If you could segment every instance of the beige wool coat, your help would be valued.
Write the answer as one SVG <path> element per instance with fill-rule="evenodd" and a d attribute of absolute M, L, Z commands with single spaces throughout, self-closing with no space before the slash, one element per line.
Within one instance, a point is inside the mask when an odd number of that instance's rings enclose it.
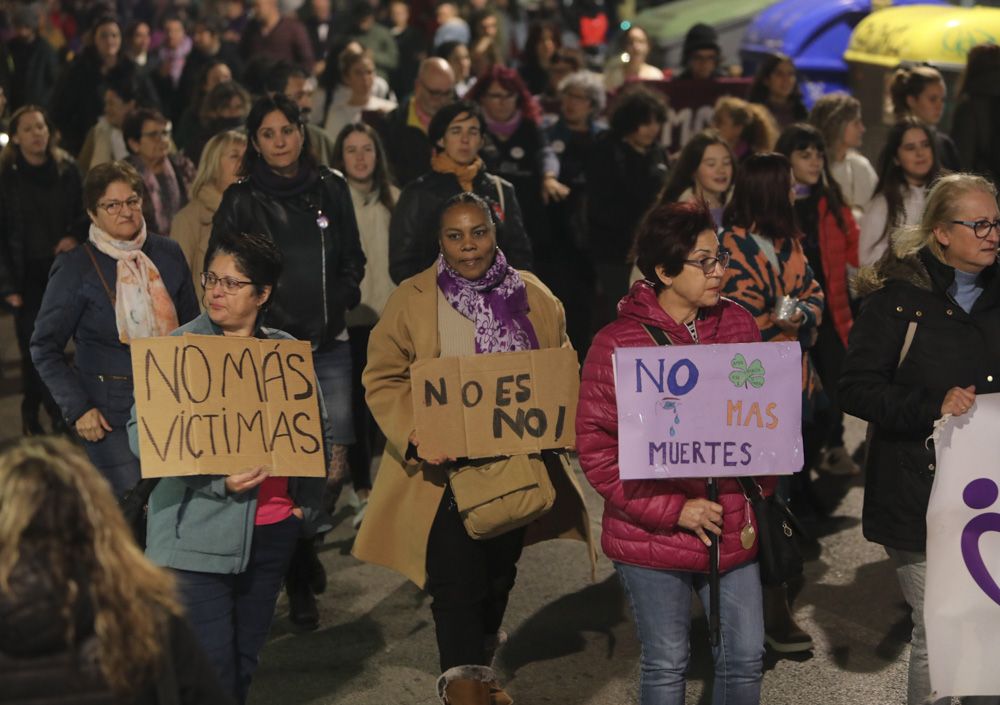
<path fill-rule="evenodd" d="M 212 219 L 220 204 L 222 195 L 213 184 L 206 184 L 172 219 L 170 237 L 180 245 L 191 272 L 195 290 L 198 296 L 201 310 L 206 310 L 200 281 L 212 228 Z"/>
<path fill-rule="evenodd" d="M 409 437 L 415 427 L 409 369 L 416 360 L 440 357 L 437 303 L 438 290 L 435 265 L 403 282 L 390 297 L 369 341 L 368 364 L 362 376 L 368 405 L 388 440 L 363 522 L 352 552 L 357 559 L 394 569 L 422 588 L 426 581 L 426 553 L 431 526 L 448 481 L 444 468 L 404 459 Z M 596 555 L 582 492 L 563 453 L 562 473 L 551 473 L 557 496 L 553 509 L 527 528 L 525 545 L 557 537 L 585 541 L 592 568 Z M 562 304 L 533 274 L 520 272 L 527 288 L 530 318 L 541 348 L 569 347 Z"/>

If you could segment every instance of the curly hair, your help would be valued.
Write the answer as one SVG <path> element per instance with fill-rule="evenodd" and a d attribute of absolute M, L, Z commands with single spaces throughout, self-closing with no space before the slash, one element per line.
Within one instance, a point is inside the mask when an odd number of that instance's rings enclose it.
<path fill-rule="evenodd" d="M 11 575 L 20 560 L 36 556 L 49 571 L 52 583 L 65 598 L 62 611 L 67 646 L 75 643 L 73 614 L 83 600 L 90 600 L 95 616 L 94 625 L 101 671 L 112 690 L 118 695 L 130 695 L 155 676 L 164 646 L 169 617 L 182 615 L 171 574 L 149 562 L 134 541 L 107 482 L 90 463 L 82 450 L 63 438 L 37 437 L 20 440 L 0 454 L 0 590 L 11 591 Z"/>
<path fill-rule="evenodd" d="M 835 154 L 842 144 L 846 125 L 861 116 L 861 105 L 858 99 L 844 92 L 835 92 L 823 96 L 815 102 L 809 116 L 809 123 L 818 128 L 822 134 L 827 148 Z"/>
<path fill-rule="evenodd" d="M 517 94 L 517 107 L 521 112 L 523 118 L 537 125 L 541 122 L 542 112 L 537 100 L 533 96 L 516 70 L 497 64 L 479 76 L 476 83 L 464 97 L 464 99 L 481 103 L 484 95 L 495 82 L 505 90 Z"/>

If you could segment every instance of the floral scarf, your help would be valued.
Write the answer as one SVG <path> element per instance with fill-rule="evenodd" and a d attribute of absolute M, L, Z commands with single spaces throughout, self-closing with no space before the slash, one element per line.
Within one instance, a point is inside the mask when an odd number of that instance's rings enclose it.
<path fill-rule="evenodd" d="M 166 188 L 165 194 L 161 188 L 161 183 L 152 169 L 148 169 L 137 155 L 133 155 L 128 161 L 134 165 L 142 178 L 152 210 L 147 214 L 152 216 L 153 224 L 157 233 L 165 236 L 169 236 L 173 215 L 183 205 L 178 175 L 169 157 L 164 158 L 163 166 Z"/>
<path fill-rule="evenodd" d="M 462 165 L 450 158 L 444 151 L 434 155 L 431 162 L 432 169 L 437 172 L 442 173 L 451 173 L 455 175 L 464 191 L 469 192 L 473 191 L 473 180 L 484 167 L 484 163 L 480 157 L 476 157 L 474 161 L 467 165 Z"/>
<path fill-rule="evenodd" d="M 141 249 L 148 238 L 144 221 L 138 236 L 129 241 L 115 239 L 94 224 L 90 226 L 89 241 L 96 249 L 117 261 L 117 265 L 114 304 L 117 328 L 121 342 L 128 345 L 133 339 L 157 336 L 165 336 L 177 328 L 179 324 L 175 306 L 154 263 Z"/>
<path fill-rule="evenodd" d="M 459 274 L 446 263 L 443 254 L 438 256 L 437 269 L 437 279 L 439 287 L 449 304 L 457 311 L 475 323 L 475 344 L 477 353 L 493 353 L 537 349 L 539 345 L 536 334 L 527 314 L 529 310 L 526 288 L 518 272 L 509 265 L 501 250 L 497 249 L 494 263 L 480 279 L 468 280 Z"/>

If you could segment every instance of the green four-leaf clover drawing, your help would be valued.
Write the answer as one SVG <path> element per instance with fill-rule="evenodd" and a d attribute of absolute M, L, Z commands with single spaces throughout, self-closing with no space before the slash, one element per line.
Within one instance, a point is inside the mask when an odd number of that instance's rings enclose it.
<path fill-rule="evenodd" d="M 754 360 L 749 366 L 743 354 L 737 353 L 731 361 L 731 365 L 733 369 L 729 376 L 730 381 L 737 387 L 745 387 L 751 386 L 757 389 L 763 387 L 765 380 L 765 369 L 759 359 Z"/>

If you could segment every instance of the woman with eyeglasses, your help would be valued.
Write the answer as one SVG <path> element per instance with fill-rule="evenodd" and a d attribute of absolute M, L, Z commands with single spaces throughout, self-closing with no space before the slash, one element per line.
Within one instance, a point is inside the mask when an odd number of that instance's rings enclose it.
<path fill-rule="evenodd" d="M 133 379 L 129 345 L 132 339 L 164 335 L 198 315 L 198 307 L 188 267 L 178 243 L 147 231 L 142 212 L 143 181 L 135 169 L 125 161 L 103 163 L 90 170 L 83 183 L 83 205 L 91 220 L 88 240 L 83 245 L 57 256 L 42 300 L 30 346 L 32 360 L 67 422 L 75 428 L 90 458 L 120 497 L 140 480 L 138 461 L 129 448 L 125 427 L 133 401 Z M 71 366 L 64 355 L 70 337 L 75 341 L 75 365 Z"/>
<path fill-rule="evenodd" d="M 866 538 L 885 547 L 912 613 L 913 627 L 910 652 L 907 702 L 911 705 L 926 702 L 931 692 L 923 614 L 923 601 L 926 566 L 927 509 L 935 470 L 935 448 L 928 441 L 935 420 L 946 414 L 959 417 L 972 409 L 977 395 L 1000 392 L 1000 272 L 997 265 L 1000 225 L 996 187 L 984 178 L 969 174 L 954 174 L 940 178 L 928 194 L 920 223 L 894 231 L 890 252 L 872 267 L 862 270 L 857 287 L 865 302 L 852 330 L 838 390 L 843 411 L 870 422 L 868 450 L 865 462 L 865 487 L 862 526 Z"/>
<path fill-rule="evenodd" d="M 238 174 L 242 178 L 227 188 L 213 219 L 212 240 L 225 233 L 256 232 L 272 239 L 284 257 L 283 273 L 264 322 L 312 344 L 314 365 L 331 423 L 333 439 L 328 477 L 333 498 L 347 475 L 347 448 L 356 441 L 351 408 L 352 367 L 346 313 L 361 302 L 360 285 L 366 266 L 348 183 L 342 175 L 316 163 L 299 106 L 284 94 L 274 93 L 258 98 L 247 119 L 248 144 Z M 322 589 L 326 582 L 309 538 L 304 538 L 287 582 L 290 599 L 290 617 L 296 628 L 314 629 L 319 625 L 313 587 Z"/>
<path fill-rule="evenodd" d="M 691 592 L 695 591 L 708 611 L 709 534 L 718 537 L 720 549 L 720 645 L 712 648 L 715 664 L 714 703 L 758 703 L 761 685 L 764 635 L 756 542 L 746 549 L 739 536 L 747 521 L 746 501 L 739 484 L 731 478 L 719 481 L 719 501 L 709 501 L 705 479 L 623 481 L 619 478 L 617 413 L 612 359 L 614 348 L 654 346 L 654 331 L 663 334 L 674 345 L 759 342 L 762 336 L 752 316 L 735 302 L 720 296 L 731 253 L 719 246 L 714 223 L 706 205 L 701 201 L 688 203 L 659 203 L 648 214 L 638 230 L 633 254 L 645 278 L 635 283 L 619 305 L 618 319 L 598 331 L 584 363 L 576 423 L 578 457 L 588 480 L 604 499 L 601 547 L 614 564 L 631 605 L 641 645 L 639 697 L 642 705 L 684 704 L 689 648 Z M 771 493 L 773 478 L 757 478 L 765 493 Z"/>
<path fill-rule="evenodd" d="M 325 483 L 323 478 L 271 477 L 267 467 L 254 467 L 226 476 L 163 477 L 149 498 L 146 556 L 154 563 L 171 569 L 176 577 L 179 596 L 199 642 L 215 669 L 223 688 L 241 705 L 246 701 L 250 683 L 269 630 L 280 589 L 300 537 L 311 537 L 331 526 L 321 507 Z M 281 278 L 283 258 L 275 243 L 266 236 L 223 232 L 214 237 L 205 256 L 201 282 L 204 292 L 205 313 L 171 333 L 291 340 L 289 333 L 262 325 Z M 134 406 L 128 428 L 132 450 L 139 455 L 138 429 Z M 324 406 L 320 397 L 325 453 L 328 459 L 332 441 Z"/>
<path fill-rule="evenodd" d="M 798 342 L 802 348 L 804 468 L 810 468 L 818 456 L 823 438 L 823 416 L 817 412 L 819 379 L 807 352 L 815 342 L 824 307 L 824 294 L 814 275 L 812 267 L 804 252 L 797 225 L 791 163 L 784 155 L 772 153 L 750 156 L 740 169 L 730 202 L 724 213 L 724 231 L 721 245 L 732 252 L 732 263 L 723 283 L 723 292 L 744 307 L 756 319 L 763 341 Z M 764 593 L 765 628 L 768 645 L 781 653 L 812 649 L 812 638 L 795 623 L 789 606 L 786 586 L 767 587 Z M 784 481 L 780 491 L 787 496 L 789 488 Z M 787 309 L 781 303 L 791 303 Z"/>

